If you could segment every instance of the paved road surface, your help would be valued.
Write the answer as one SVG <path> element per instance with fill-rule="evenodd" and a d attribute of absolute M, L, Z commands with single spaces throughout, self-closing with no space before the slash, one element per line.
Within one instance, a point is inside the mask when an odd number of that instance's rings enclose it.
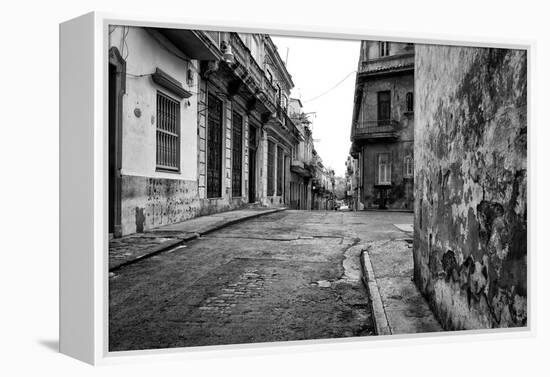
<path fill-rule="evenodd" d="M 360 244 L 366 241 L 405 237 L 403 233 L 391 224 L 412 223 L 412 215 L 403 213 L 292 211 L 291 210 L 261 217 L 231 226 L 190 242 L 183 246 L 123 268 L 110 276 L 109 341 L 110 351 L 278 341 L 362 336 L 373 335 L 373 326 L 366 293 L 359 279 L 359 260 Z"/>

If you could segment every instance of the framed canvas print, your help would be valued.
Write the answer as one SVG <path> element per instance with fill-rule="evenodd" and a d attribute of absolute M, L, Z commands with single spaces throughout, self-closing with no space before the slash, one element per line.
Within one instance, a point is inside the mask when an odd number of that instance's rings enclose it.
<path fill-rule="evenodd" d="M 60 348 L 64 353 L 93 364 L 140 356 L 201 351 L 248 350 L 263 347 L 403 339 L 431 336 L 484 336 L 531 331 L 528 236 L 528 184 L 529 44 L 440 40 L 319 30 L 255 29 L 242 25 L 195 24 L 92 13 L 60 24 L 60 169 L 61 173 Z"/>

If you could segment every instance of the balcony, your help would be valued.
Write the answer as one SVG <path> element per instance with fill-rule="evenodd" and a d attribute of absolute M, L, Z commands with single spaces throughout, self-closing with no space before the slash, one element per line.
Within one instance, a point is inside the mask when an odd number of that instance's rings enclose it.
<path fill-rule="evenodd" d="M 362 61 L 358 73 L 359 76 L 370 76 L 381 75 L 391 73 L 413 71 L 414 69 L 414 52 L 412 53 L 407 53 L 396 55 L 392 55 L 384 57 Z"/>
<path fill-rule="evenodd" d="M 261 97 L 264 102 L 269 102 L 271 111 L 275 112 L 278 105 L 276 88 L 269 81 L 262 68 L 254 58 L 245 44 L 237 33 L 230 33 L 229 40 L 233 54 L 234 54 L 236 63 L 235 69 L 239 77 L 243 80 L 253 93 L 257 93 Z"/>
<path fill-rule="evenodd" d="M 361 140 L 394 140 L 398 138 L 398 129 L 399 123 L 394 120 L 376 120 L 372 121 L 364 121 L 355 123 L 352 130 L 352 141 Z"/>

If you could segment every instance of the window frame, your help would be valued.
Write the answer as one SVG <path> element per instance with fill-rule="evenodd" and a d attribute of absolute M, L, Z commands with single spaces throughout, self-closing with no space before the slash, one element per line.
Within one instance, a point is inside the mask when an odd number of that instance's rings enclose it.
<path fill-rule="evenodd" d="M 379 41 L 379 56 L 381 57 L 385 57 L 390 55 L 390 42 L 384 41 Z"/>
<path fill-rule="evenodd" d="M 377 156 L 377 185 L 391 185 L 391 176 L 392 172 L 391 165 L 391 153 L 379 153 Z M 382 179 L 382 166 L 384 166 L 384 179 Z M 385 157 L 385 161 L 382 160 L 383 157 Z"/>
<path fill-rule="evenodd" d="M 181 173 L 181 102 L 173 97 L 160 90 L 156 90 L 156 107 L 155 112 L 156 116 L 155 133 L 155 151 L 156 155 L 155 166 L 155 170 L 159 172 L 177 173 Z M 165 137 L 170 138 L 175 138 L 175 156 L 173 157 L 175 160 L 175 166 L 168 165 L 161 162 L 161 152 L 159 144 L 159 133 L 164 134 Z M 170 119 L 175 122 L 176 129 L 169 130 L 160 126 L 165 118 L 164 116 L 160 117 L 159 98 L 163 97 L 167 102 L 171 102 L 175 107 L 174 114 L 169 116 L 170 118 L 175 117 L 175 119 Z"/>
<path fill-rule="evenodd" d="M 404 176 L 407 178 L 412 178 L 414 174 L 414 163 L 413 157 L 409 155 L 404 158 Z M 409 170 L 410 167 L 410 172 Z"/>
<path fill-rule="evenodd" d="M 387 125 L 390 123 L 391 117 L 391 90 L 385 90 L 381 91 L 377 91 L 377 123 L 379 126 L 382 125 Z M 388 101 L 387 102 L 387 118 L 382 118 L 382 110 L 381 112 L 382 106 L 381 97 L 387 94 Z"/>
<path fill-rule="evenodd" d="M 414 112 L 414 93 L 412 92 L 407 92 L 406 97 L 406 112 L 410 113 Z"/>
<path fill-rule="evenodd" d="M 251 55 L 256 62 L 256 63 L 260 64 L 261 60 L 261 42 L 257 36 L 253 34 L 249 34 L 249 50 Z"/>

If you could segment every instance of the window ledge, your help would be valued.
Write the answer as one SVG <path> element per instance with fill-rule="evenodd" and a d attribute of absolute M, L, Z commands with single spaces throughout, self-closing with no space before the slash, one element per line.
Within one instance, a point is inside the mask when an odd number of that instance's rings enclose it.
<path fill-rule="evenodd" d="M 178 168 L 176 169 L 175 167 L 174 169 L 162 167 L 157 167 L 155 171 L 158 172 L 169 173 L 178 174 L 180 173 L 180 169 Z"/>
<path fill-rule="evenodd" d="M 192 93 L 183 88 L 183 85 L 177 80 L 160 69 L 156 67 L 156 70 L 152 77 L 153 82 L 177 95 L 178 96 L 185 99 L 191 97 Z"/>

